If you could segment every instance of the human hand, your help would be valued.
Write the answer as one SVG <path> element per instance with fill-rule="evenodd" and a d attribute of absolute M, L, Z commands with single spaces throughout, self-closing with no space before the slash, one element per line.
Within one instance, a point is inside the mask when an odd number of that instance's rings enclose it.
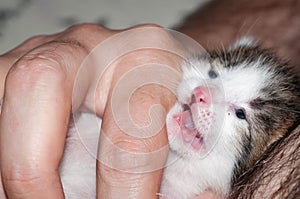
<path fill-rule="evenodd" d="M 150 126 L 150 130 L 154 130 L 158 127 L 162 127 L 152 136 L 145 138 L 131 136 L 122 131 L 115 120 L 113 106 L 105 106 L 113 101 L 113 92 L 122 77 L 141 64 L 160 64 L 160 67 L 167 66 L 178 72 L 180 56 L 174 54 L 178 48 L 165 30 L 156 26 L 146 25 L 132 28 L 128 30 L 135 30 L 143 28 L 152 28 L 151 36 L 140 40 L 144 44 L 158 45 L 156 49 L 140 49 L 120 58 L 109 64 L 108 68 L 95 64 L 85 65 L 86 69 L 82 70 L 82 63 L 96 45 L 115 35 L 126 31 L 112 31 L 89 23 L 72 27 L 63 32 L 56 34 L 31 38 L 16 48 L 0 57 L 1 68 L 0 75 L 0 91 L 2 102 L 2 111 L 0 120 L 1 136 L 0 155 L 2 180 L 6 194 L 10 198 L 64 198 L 63 191 L 58 171 L 58 167 L 63 153 L 70 112 L 93 112 L 103 119 L 103 131 L 101 135 L 97 171 L 97 197 L 113 198 L 123 196 L 142 198 L 154 198 L 159 189 L 161 175 L 167 152 L 167 138 L 163 124 L 165 112 L 152 112 L 161 122 L 153 121 L 157 126 Z M 149 124 L 148 110 L 154 104 L 160 104 L 167 111 L 173 103 L 174 95 L 169 89 L 165 89 L 160 85 L 149 85 L 145 86 L 137 85 L 138 90 L 131 97 L 129 107 L 131 116 L 136 125 L 142 126 Z M 120 43 L 118 39 L 106 47 L 113 47 L 111 53 L 104 53 L 106 57 L 98 58 L 100 62 L 109 56 L 114 56 L 119 43 L 128 44 L 136 42 L 133 38 L 129 39 L 125 37 Z M 138 152 L 150 153 L 154 151 L 160 151 L 156 155 L 138 160 L 131 154 Z M 125 154 L 115 150 L 116 146 L 130 153 Z M 172 49 L 172 53 L 161 51 L 165 49 Z M 112 162 L 106 157 L 114 157 Z M 99 71 L 99 66 L 104 70 Z"/>
<path fill-rule="evenodd" d="M 89 105 L 86 103 L 82 105 L 87 99 L 87 87 L 82 89 L 78 94 L 78 98 L 72 102 L 72 92 L 76 74 L 81 63 L 94 46 L 105 39 L 114 32 L 94 25 L 81 25 L 72 27 L 65 31 L 54 35 L 40 36 L 32 38 L 28 40 L 16 48 L 0 57 L 1 69 L 1 86 L 0 93 L 3 98 L 2 110 L 0 122 L 1 134 L 1 171 L 3 184 L 8 198 L 63 198 L 63 192 L 58 172 L 58 167 L 64 150 L 64 146 L 71 108 L 76 111 Z M 85 74 L 86 78 L 80 83 L 91 85 L 96 80 L 91 80 L 90 74 Z M 5 88 L 3 82 L 6 81 Z M 90 36 L 86 38 L 82 36 Z"/>
<path fill-rule="evenodd" d="M 80 74 L 80 79 L 76 77 L 82 62 L 96 45 L 120 31 L 113 31 L 94 25 L 87 24 L 72 27 L 61 33 L 31 38 L 18 47 L 0 57 L 1 69 L 1 86 L 0 93 L 3 98 L 2 110 L 0 122 L 1 134 L 1 169 L 3 184 L 8 198 L 63 198 L 63 191 L 58 172 L 58 167 L 62 157 L 70 113 L 80 111 L 93 112 L 95 107 L 96 114 L 104 119 L 104 125 L 103 129 L 108 135 L 114 131 L 106 130 L 111 124 L 109 109 L 104 108 L 111 93 L 111 82 L 117 81 L 123 72 L 118 69 L 120 64 L 125 68 L 130 69 L 131 65 L 121 62 L 114 64 L 105 73 L 99 82 L 104 83 L 98 86 L 99 77 L 95 75 L 95 71 L 99 69 L 95 66 Z M 99 197 L 103 196 L 108 197 L 109 193 L 114 193 L 117 185 L 112 186 L 111 182 L 114 177 L 129 186 L 123 190 L 129 194 L 132 189 L 141 185 L 133 185 L 129 174 L 124 178 L 110 168 L 98 170 L 100 189 L 98 189 Z M 161 133 L 155 139 L 160 141 L 145 141 L 141 142 L 131 139 L 130 146 L 126 146 L 127 149 L 132 148 L 138 151 L 146 147 L 150 150 L 162 145 L 166 145 L 167 141 L 165 133 Z M 154 53 L 147 51 L 134 54 L 144 61 L 153 59 L 149 57 L 163 58 L 167 63 L 169 59 L 174 64 L 172 56 L 166 58 L 158 53 Z M 161 170 L 153 175 L 147 174 L 148 178 L 153 179 L 152 193 L 158 187 Z M 121 134 L 116 140 L 116 145 L 126 143 Z M 80 81 L 80 89 L 74 90 L 75 81 Z M 144 175 L 140 175 L 134 179 L 148 181 Z M 135 62 L 133 56 L 126 61 Z M 99 100 L 93 101 L 96 94 Z M 98 168 L 102 168 L 100 162 Z M 72 98 L 75 94 L 77 98 Z"/>

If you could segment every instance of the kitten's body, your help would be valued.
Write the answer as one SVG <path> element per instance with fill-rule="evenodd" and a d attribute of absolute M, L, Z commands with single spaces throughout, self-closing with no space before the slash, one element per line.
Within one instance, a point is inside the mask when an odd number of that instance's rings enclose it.
<path fill-rule="evenodd" d="M 96 159 L 98 146 L 98 142 L 101 122 L 95 115 L 83 113 L 80 116 L 75 118 L 76 123 L 71 122 L 68 133 L 63 159 L 60 165 L 60 173 L 61 179 L 63 186 L 66 199 L 91 199 L 96 198 Z"/>
<path fill-rule="evenodd" d="M 170 147 L 170 152 L 167 167 L 165 168 L 161 190 L 162 194 L 168 195 L 168 199 L 188 199 L 200 193 L 206 189 L 211 189 L 224 196 L 229 192 L 232 184 L 240 174 L 252 166 L 266 149 L 271 144 L 281 137 L 299 121 L 299 111 L 300 91 L 298 80 L 286 64 L 278 60 L 268 51 L 262 50 L 248 39 L 243 39 L 224 52 L 213 52 L 207 55 L 190 59 L 182 65 L 183 73 L 182 81 L 178 88 L 177 96 L 178 100 L 167 116 L 167 124 Z M 76 128 L 71 128 L 67 140 L 65 155 L 60 169 L 66 197 L 70 199 L 89 198 L 95 198 L 95 169 L 99 126 L 91 116 L 83 115 L 77 125 L 81 129 L 78 137 Z"/>

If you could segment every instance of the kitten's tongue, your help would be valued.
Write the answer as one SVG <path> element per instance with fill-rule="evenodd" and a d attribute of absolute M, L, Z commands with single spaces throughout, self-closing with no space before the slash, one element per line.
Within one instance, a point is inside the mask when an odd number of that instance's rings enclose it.
<path fill-rule="evenodd" d="M 195 150 L 199 150 L 201 146 L 202 140 L 197 130 L 194 125 L 193 118 L 192 120 L 192 115 L 190 110 L 188 110 L 174 116 L 179 125 L 181 129 L 182 135 L 183 140 L 187 143 L 191 144 L 191 145 Z"/>
<path fill-rule="evenodd" d="M 181 123 L 180 125 L 188 129 L 195 129 L 194 123 L 192 117 L 191 111 L 185 111 L 181 113 Z"/>

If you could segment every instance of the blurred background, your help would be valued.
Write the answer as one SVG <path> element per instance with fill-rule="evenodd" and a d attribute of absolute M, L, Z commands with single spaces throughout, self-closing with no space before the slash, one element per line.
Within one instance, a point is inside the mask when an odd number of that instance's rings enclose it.
<path fill-rule="evenodd" d="M 6 52 L 22 42 L 29 37 L 40 34 L 49 34 L 60 31 L 74 24 L 85 22 L 90 22 L 99 24 L 114 29 L 124 28 L 143 23 L 153 23 L 161 25 L 168 28 L 172 28 L 179 24 L 187 16 L 210 0 L 0 0 L 0 54 Z"/>

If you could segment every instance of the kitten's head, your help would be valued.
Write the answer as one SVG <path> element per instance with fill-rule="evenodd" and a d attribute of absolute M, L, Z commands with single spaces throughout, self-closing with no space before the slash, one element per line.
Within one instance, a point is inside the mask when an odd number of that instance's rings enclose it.
<path fill-rule="evenodd" d="M 185 62 L 182 67 L 183 72 L 182 79 L 177 91 L 177 102 L 167 115 L 167 124 L 170 146 L 170 150 L 184 158 L 202 161 L 213 161 L 220 164 L 227 164 L 233 172 L 234 167 L 244 170 L 252 165 L 266 149 L 271 144 L 283 136 L 295 125 L 299 122 L 299 114 L 300 90 L 299 79 L 293 72 L 286 63 L 276 58 L 272 52 L 262 49 L 254 42 L 247 38 L 243 38 L 227 50 L 215 51 L 205 55 L 193 57 Z"/>

